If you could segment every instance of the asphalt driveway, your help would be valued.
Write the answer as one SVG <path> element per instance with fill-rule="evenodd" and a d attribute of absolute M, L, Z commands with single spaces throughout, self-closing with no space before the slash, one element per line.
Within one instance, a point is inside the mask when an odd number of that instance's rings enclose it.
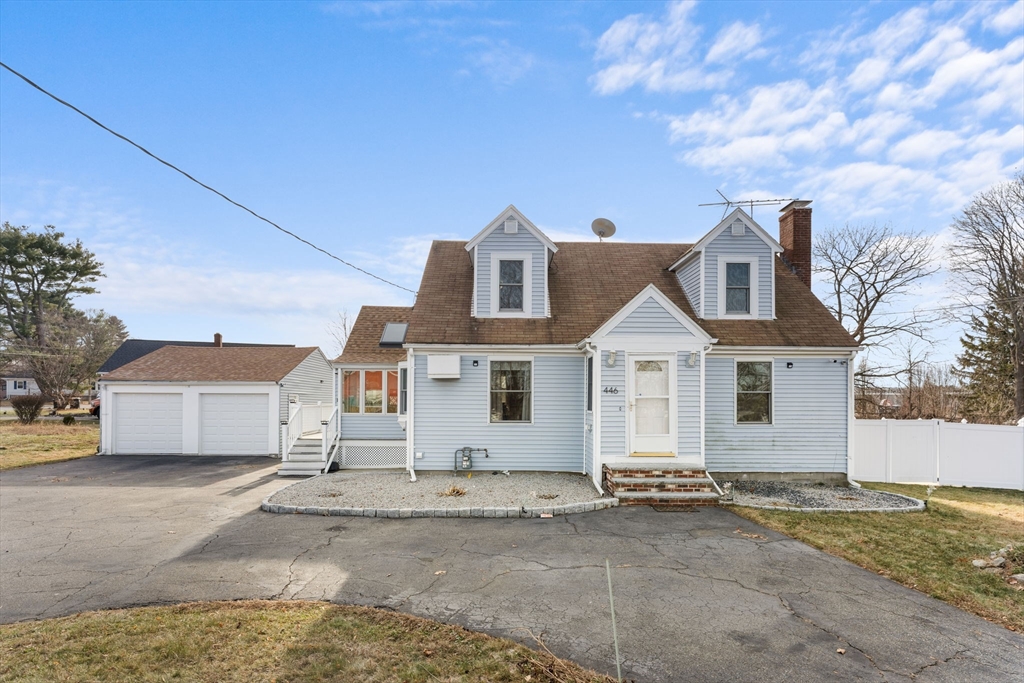
<path fill-rule="evenodd" d="M 384 606 L 529 643 L 531 634 L 542 637 L 553 652 L 599 670 L 614 672 L 604 559 L 611 560 L 624 673 L 640 681 L 1006 681 L 1024 679 L 1024 637 L 743 520 L 723 509 L 660 513 L 650 508 L 624 508 L 551 519 L 384 519 L 273 515 L 258 510 L 260 500 L 287 483 L 276 477 L 276 461 L 261 459 L 106 456 L 0 472 L 0 622 L 64 615 L 89 609 L 209 599 L 296 598 Z"/>

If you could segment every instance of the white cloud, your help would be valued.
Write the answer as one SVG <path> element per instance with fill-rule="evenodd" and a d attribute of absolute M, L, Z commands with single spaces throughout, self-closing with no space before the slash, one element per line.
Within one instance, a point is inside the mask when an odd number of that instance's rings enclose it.
<path fill-rule="evenodd" d="M 897 163 L 927 162 L 932 163 L 947 152 L 962 147 L 963 141 L 959 135 L 950 131 L 942 130 L 926 130 L 906 137 L 889 149 L 888 154 L 890 160 Z"/>
<path fill-rule="evenodd" d="M 768 52 L 760 46 L 763 39 L 760 26 L 756 24 L 746 24 L 741 21 L 737 21 L 720 31 L 714 43 L 705 57 L 705 63 L 724 63 L 747 58 L 763 57 Z"/>
<path fill-rule="evenodd" d="M 1004 8 L 986 18 L 984 22 L 985 27 L 990 29 L 999 33 L 1009 33 L 1015 30 L 1024 30 L 1024 0 L 1018 0 L 1012 5 Z"/>
<path fill-rule="evenodd" d="M 495 84 L 501 86 L 507 86 L 511 85 L 526 75 L 534 65 L 536 60 L 532 54 L 511 44 L 507 40 L 493 41 L 486 38 L 478 37 L 469 42 L 480 46 L 470 54 L 469 59 L 473 69 L 481 72 Z"/>
<path fill-rule="evenodd" d="M 614 22 L 598 41 L 595 57 L 598 62 L 612 62 L 591 77 L 591 83 L 598 94 L 606 95 L 620 93 L 638 84 L 650 92 L 679 92 L 724 86 L 728 81 L 730 71 L 708 72 L 703 70 L 696 57 L 696 49 L 701 30 L 691 19 L 696 3 L 690 0 L 670 3 L 663 17 L 654 19 L 646 15 L 634 14 Z"/>

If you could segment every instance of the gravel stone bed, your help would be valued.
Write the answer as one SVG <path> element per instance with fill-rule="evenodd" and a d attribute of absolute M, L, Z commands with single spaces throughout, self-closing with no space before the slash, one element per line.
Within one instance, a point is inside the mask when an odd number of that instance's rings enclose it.
<path fill-rule="evenodd" d="M 896 494 L 859 488 L 822 485 L 765 481 L 734 481 L 718 483 L 722 486 L 726 483 L 732 484 L 734 499 L 730 501 L 722 500 L 724 504 L 772 509 L 809 511 L 911 511 L 923 509 L 924 503 L 916 499 Z"/>
<path fill-rule="evenodd" d="M 600 496 L 588 476 L 568 473 L 519 472 L 493 474 L 489 471 L 473 472 L 470 478 L 466 473 L 434 472 L 417 473 L 417 482 L 412 482 L 407 472 L 344 471 L 321 475 L 295 483 L 273 494 L 264 502 L 263 509 L 273 512 L 374 516 L 381 517 L 515 517 L 588 511 L 612 506 L 619 501 Z M 464 495 L 440 495 L 453 486 L 465 490 Z"/>

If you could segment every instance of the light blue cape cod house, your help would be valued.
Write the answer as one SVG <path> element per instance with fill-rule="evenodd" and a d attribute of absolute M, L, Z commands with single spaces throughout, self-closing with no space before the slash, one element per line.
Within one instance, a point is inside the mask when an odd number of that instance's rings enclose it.
<path fill-rule="evenodd" d="M 693 245 L 608 242 L 554 242 L 511 205 L 468 242 L 436 241 L 432 246 L 414 307 L 362 307 L 343 353 L 335 362 L 335 394 L 340 416 L 340 445 L 334 460 L 344 467 L 395 467 L 410 470 L 536 470 L 586 473 L 598 487 L 629 502 L 712 503 L 717 489 L 710 477 L 795 476 L 812 480 L 845 480 L 851 449 L 853 361 L 857 344 L 810 291 L 811 208 L 799 200 L 782 209 L 778 240 L 738 208 Z"/>

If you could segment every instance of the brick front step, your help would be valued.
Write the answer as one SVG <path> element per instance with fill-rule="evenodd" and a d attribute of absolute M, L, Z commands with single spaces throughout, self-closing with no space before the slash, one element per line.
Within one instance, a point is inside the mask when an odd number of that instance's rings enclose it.
<path fill-rule="evenodd" d="M 603 469 L 603 479 L 604 489 L 625 505 L 691 506 L 702 505 L 716 505 L 719 495 L 713 481 L 703 469 L 677 469 L 660 466 L 625 466 L 621 468 L 611 468 L 606 465 Z"/>

